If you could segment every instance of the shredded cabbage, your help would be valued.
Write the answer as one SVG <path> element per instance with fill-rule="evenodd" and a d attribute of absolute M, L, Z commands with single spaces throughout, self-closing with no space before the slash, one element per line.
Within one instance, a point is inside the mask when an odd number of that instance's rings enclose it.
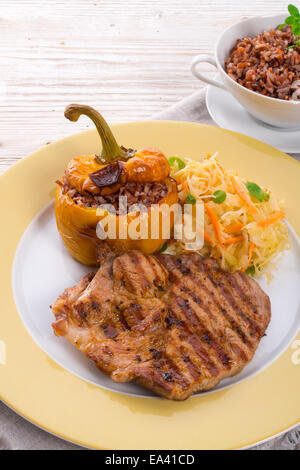
<path fill-rule="evenodd" d="M 179 169 L 176 161 L 171 168 L 171 175 L 178 183 L 179 199 L 180 203 L 184 204 L 189 194 L 205 204 L 204 238 L 205 242 L 203 248 L 199 251 L 202 255 L 214 257 L 223 269 L 231 271 L 242 270 L 257 276 L 263 273 L 271 280 L 271 270 L 275 267 L 274 258 L 285 250 L 290 248 L 290 244 L 286 224 L 282 221 L 285 215 L 282 209 L 282 202 L 278 201 L 270 188 L 260 187 L 266 195 L 265 199 L 261 202 L 249 193 L 245 184 L 248 181 L 238 176 L 234 171 L 225 170 L 215 155 L 209 155 L 201 162 L 181 158 L 185 164 L 185 168 Z M 185 241 L 179 240 L 169 246 L 169 252 L 176 253 L 185 251 Z M 226 200 L 219 204 L 215 203 L 213 194 L 219 189 L 226 193 Z M 208 214 L 216 216 L 217 224 L 221 238 L 217 236 L 216 225 Z"/>

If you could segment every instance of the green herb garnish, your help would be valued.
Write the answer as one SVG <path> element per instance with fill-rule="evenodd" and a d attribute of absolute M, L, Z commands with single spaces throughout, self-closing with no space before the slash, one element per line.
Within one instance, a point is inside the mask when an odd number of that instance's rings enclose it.
<path fill-rule="evenodd" d="M 289 5 L 288 6 L 288 10 L 291 16 L 300 16 L 299 11 L 297 7 L 291 4 Z"/>
<path fill-rule="evenodd" d="M 194 198 L 191 194 L 188 194 L 186 198 L 186 202 L 189 204 L 195 204 L 196 202 L 195 196 Z"/>
<path fill-rule="evenodd" d="M 256 266 L 252 265 L 248 267 L 245 271 L 246 274 L 253 276 L 255 273 L 255 267 Z"/>
<path fill-rule="evenodd" d="M 225 191 L 221 190 L 218 190 L 213 193 L 213 202 L 219 204 L 223 203 L 226 199 L 227 196 Z"/>
<path fill-rule="evenodd" d="M 293 45 L 287 47 L 287 49 L 296 48 L 300 48 L 300 40 L 296 40 Z"/>
<path fill-rule="evenodd" d="M 264 200 L 268 200 L 270 196 L 261 189 L 256 183 L 248 182 L 245 184 L 250 194 L 261 202 Z"/>
<path fill-rule="evenodd" d="M 185 167 L 185 163 L 178 157 L 174 156 L 172 158 L 171 156 L 168 160 L 170 166 L 174 166 L 175 163 L 177 163 L 179 170 L 183 169 Z"/>
<path fill-rule="evenodd" d="M 291 30 L 294 36 L 299 36 L 300 34 L 300 14 L 299 9 L 295 6 L 291 4 L 289 5 L 288 6 L 288 10 L 290 14 L 285 20 L 284 24 L 280 25 L 277 29 L 283 29 L 286 25 L 291 26 Z M 298 47 L 300 48 L 300 39 L 296 39 L 293 45 L 288 46 L 288 49 Z"/>
<path fill-rule="evenodd" d="M 159 251 L 160 253 L 164 252 L 167 248 L 168 246 L 168 242 L 165 242 Z"/>

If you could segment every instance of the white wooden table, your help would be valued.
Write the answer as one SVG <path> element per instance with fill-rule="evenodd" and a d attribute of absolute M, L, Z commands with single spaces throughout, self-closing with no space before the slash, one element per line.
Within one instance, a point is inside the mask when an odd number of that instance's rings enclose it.
<path fill-rule="evenodd" d="M 1 64 L 0 73 L 0 172 L 21 157 L 46 144 L 92 125 L 87 119 L 82 118 L 75 127 L 64 119 L 63 112 L 66 105 L 72 102 L 79 102 L 92 105 L 98 108 L 110 122 L 116 122 L 146 119 L 188 95 L 203 85 L 190 74 L 189 67 L 192 57 L 199 53 L 209 53 L 213 50 L 216 39 L 223 29 L 242 16 L 281 12 L 284 4 L 281 0 L 254 0 L 246 3 L 233 0 L 14 0 L 0 0 L 0 28 L 1 32 L 0 51 Z"/>
<path fill-rule="evenodd" d="M 64 119 L 63 112 L 66 105 L 72 102 L 89 104 L 99 109 L 110 122 L 116 122 L 146 119 L 192 93 L 204 85 L 191 76 L 189 66 L 192 58 L 195 54 L 212 52 L 217 38 L 223 29 L 243 16 L 278 13 L 287 7 L 282 0 L 253 0 L 247 2 L 232 0 L 29 0 L 0 0 L 0 28 L 1 32 L 0 49 L 0 173 L 21 158 L 39 147 L 92 125 L 87 119 L 81 118 L 75 127 Z M 32 434 L 40 432 L 35 428 L 29 428 Z M 207 69 L 212 75 L 215 70 Z"/>

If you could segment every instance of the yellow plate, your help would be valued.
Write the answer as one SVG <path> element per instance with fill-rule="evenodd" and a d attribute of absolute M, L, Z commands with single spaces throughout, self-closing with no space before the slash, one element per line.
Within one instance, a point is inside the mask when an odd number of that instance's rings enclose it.
<path fill-rule="evenodd" d="M 0 177 L 0 204 L 2 220 L 2 229 L 0 235 L 1 256 L 0 291 L 1 312 L 0 345 L 6 344 L 6 365 L 0 365 L 1 398 L 11 407 L 29 420 L 54 434 L 88 447 L 118 449 L 225 449 L 246 447 L 275 435 L 297 424 L 300 416 L 300 364 L 296 365 L 291 359 L 295 351 L 292 346 L 272 365 L 256 376 L 226 390 L 192 398 L 184 402 L 176 402 L 130 397 L 101 389 L 82 380 L 54 363 L 33 341 L 23 325 L 15 306 L 12 292 L 11 279 L 12 265 L 16 248 L 25 229 L 32 219 L 54 196 L 55 180 L 61 176 L 68 161 L 77 154 L 99 152 L 99 141 L 96 131 L 88 131 L 67 138 L 38 150 L 11 168 Z M 148 146 L 158 147 L 168 155 L 176 154 L 197 159 L 209 152 L 219 151 L 221 160 L 227 168 L 234 168 L 242 175 L 271 187 L 286 201 L 287 217 L 300 236 L 299 188 L 300 174 L 300 164 L 290 157 L 269 146 L 242 135 L 214 127 L 191 123 L 158 121 L 123 124 L 112 126 L 118 141 L 126 146 L 136 148 Z"/>

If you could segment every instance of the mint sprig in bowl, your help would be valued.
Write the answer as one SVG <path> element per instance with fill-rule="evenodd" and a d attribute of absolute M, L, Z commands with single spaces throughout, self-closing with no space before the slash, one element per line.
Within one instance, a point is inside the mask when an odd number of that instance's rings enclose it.
<path fill-rule="evenodd" d="M 209 84 L 227 91 L 256 119 L 276 128 L 294 130 L 300 129 L 300 42 L 297 48 L 300 36 L 298 8 L 289 4 L 288 17 L 286 13 L 270 16 L 257 16 L 243 20 L 231 26 L 224 31 L 217 43 L 214 56 L 200 55 L 193 60 L 191 67 L 192 73 L 201 80 Z M 215 66 L 219 73 L 221 80 L 212 79 L 200 71 L 198 67 L 199 63 L 209 63 Z M 232 61 L 236 67 L 228 68 L 228 62 L 235 47 L 238 52 Z M 280 41 L 280 49 L 274 46 Z M 295 32 L 299 34 L 292 33 L 292 26 Z"/>
<path fill-rule="evenodd" d="M 287 26 L 291 27 L 291 31 L 292 33 L 296 38 L 293 44 L 287 47 L 289 49 L 295 48 L 299 48 L 300 46 L 300 14 L 299 9 L 295 6 L 291 4 L 289 5 L 288 6 L 288 10 L 290 14 L 285 20 L 283 24 L 282 24 L 277 28 L 280 30 L 287 27 Z"/>

